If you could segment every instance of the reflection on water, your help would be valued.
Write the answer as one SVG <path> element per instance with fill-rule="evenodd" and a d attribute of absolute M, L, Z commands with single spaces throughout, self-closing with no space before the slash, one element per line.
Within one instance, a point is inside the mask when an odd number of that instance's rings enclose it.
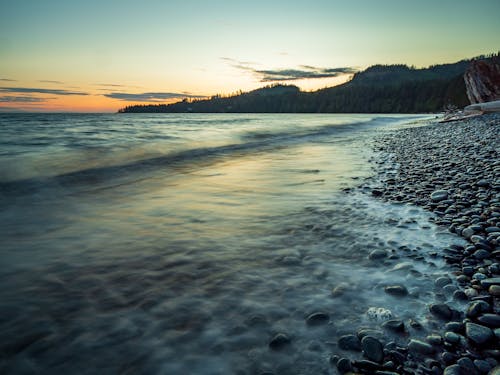
<path fill-rule="evenodd" d="M 3 142 L 9 146 L 0 167 L 5 172 L 10 161 L 24 167 L 22 173 L 8 175 L 0 184 L 2 254 L 0 331 L 5 339 L 0 345 L 0 369 L 9 373 L 108 373 L 201 374 L 250 373 L 313 374 L 333 372 L 327 360 L 331 353 L 338 353 L 337 338 L 358 326 L 374 326 L 365 313 L 369 307 L 384 307 L 403 319 L 409 311 L 420 313 L 423 322 L 432 287 L 426 276 L 440 273 L 441 264 L 427 255 L 450 242 L 450 237 L 428 224 L 426 214 L 415 208 L 383 204 L 361 194 L 346 194 L 341 191 L 370 173 L 366 140 L 389 123 L 401 120 L 364 116 L 244 115 L 134 116 L 44 116 L 1 118 L 8 126 Z M 384 294 L 383 286 L 400 282 L 408 287 L 411 296 L 403 300 Z M 291 345 L 281 351 L 271 351 L 267 343 L 279 331 L 291 336 Z M 330 323 L 316 327 L 307 326 L 304 318 L 316 310 L 329 313 Z M 379 262 L 368 260 L 368 254 L 375 249 L 387 250 L 391 257 Z M 83 153 L 92 154 L 101 142 L 106 151 L 96 151 L 94 162 L 73 163 Z M 51 169 L 27 168 L 43 159 L 53 159 Z M 16 133 L 15 127 L 34 126 L 37 131 Z M 341 285 L 343 292 L 334 297 L 331 290 Z M 137 149 L 146 150 L 138 158 Z"/>

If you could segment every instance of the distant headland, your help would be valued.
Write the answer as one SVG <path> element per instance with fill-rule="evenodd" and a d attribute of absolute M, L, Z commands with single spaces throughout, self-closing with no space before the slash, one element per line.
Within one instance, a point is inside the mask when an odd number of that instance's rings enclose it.
<path fill-rule="evenodd" d="M 500 53 L 463 60 L 449 64 L 436 65 L 419 69 L 405 65 L 375 65 L 355 74 L 351 80 L 341 85 L 306 93 L 293 85 L 276 84 L 248 92 L 243 92 L 227 96 L 215 95 L 207 99 L 186 99 L 172 104 L 138 105 L 128 106 L 119 110 L 120 113 L 285 113 L 420 113 L 439 112 L 450 107 L 463 107 L 469 104 L 464 78 L 464 74 L 473 61 L 499 59 Z"/>

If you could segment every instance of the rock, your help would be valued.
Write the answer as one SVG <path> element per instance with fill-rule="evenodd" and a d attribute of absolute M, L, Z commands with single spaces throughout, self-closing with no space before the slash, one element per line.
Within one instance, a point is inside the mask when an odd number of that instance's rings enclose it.
<path fill-rule="evenodd" d="M 435 285 L 436 287 L 441 289 L 442 288 L 449 284 L 451 284 L 452 280 L 448 277 L 439 277 L 439 278 L 435 280 Z"/>
<path fill-rule="evenodd" d="M 272 339 L 269 344 L 269 347 L 274 350 L 278 350 L 289 344 L 290 344 L 291 340 L 290 339 L 286 334 L 282 333 L 277 333 Z"/>
<path fill-rule="evenodd" d="M 444 337 L 446 341 L 452 344 L 459 344 L 461 340 L 461 336 L 454 332 L 453 332 L 447 331 L 449 332 L 446 332 Z"/>
<path fill-rule="evenodd" d="M 487 375 L 500 375 L 500 366 L 496 366 L 496 367 L 492 369 L 490 373 Z"/>
<path fill-rule="evenodd" d="M 490 371 L 492 367 L 490 363 L 488 361 L 484 360 L 477 359 L 473 361 L 474 365 L 479 371 L 481 373 L 486 374 Z"/>
<path fill-rule="evenodd" d="M 462 373 L 459 365 L 458 364 L 454 364 L 456 365 L 453 365 L 446 367 L 443 373 L 443 375 L 462 375 Z"/>
<path fill-rule="evenodd" d="M 430 355 L 434 353 L 435 349 L 429 344 L 415 339 L 411 339 L 408 345 L 408 347 L 409 351 L 415 354 L 426 355 Z"/>
<path fill-rule="evenodd" d="M 312 326 L 324 324 L 328 323 L 330 318 L 328 314 L 323 312 L 316 312 L 311 314 L 306 318 L 306 322 L 307 324 Z"/>
<path fill-rule="evenodd" d="M 352 366 L 351 361 L 347 358 L 341 358 L 337 363 L 337 368 L 341 375 L 352 371 Z"/>
<path fill-rule="evenodd" d="M 496 297 L 500 296 L 500 285 L 491 285 L 488 290 L 488 291 L 492 296 L 496 296 Z"/>
<path fill-rule="evenodd" d="M 491 308 L 490 306 L 487 302 L 479 300 L 480 301 L 475 301 L 471 302 L 467 309 L 466 316 L 469 318 L 474 318 L 478 316 L 482 313 L 484 313 L 489 312 Z"/>
<path fill-rule="evenodd" d="M 406 287 L 402 285 L 393 285 L 389 286 L 386 286 L 384 289 L 386 293 L 391 295 L 400 297 L 408 295 L 408 291 Z"/>
<path fill-rule="evenodd" d="M 489 328 L 478 324 L 472 323 L 466 323 L 466 335 L 468 339 L 477 345 L 483 345 L 495 338 L 493 331 Z"/>
<path fill-rule="evenodd" d="M 339 347 L 344 350 L 359 351 L 361 351 L 362 347 L 361 348 L 361 343 L 357 336 L 355 335 L 349 334 L 351 335 L 345 335 L 340 337 L 338 343 Z"/>
<path fill-rule="evenodd" d="M 481 316 L 479 316 L 477 320 L 482 324 L 489 327 L 494 328 L 500 328 L 500 315 L 496 314 L 484 314 Z"/>
<path fill-rule="evenodd" d="M 466 92 L 470 102 L 473 103 L 482 103 L 497 100 L 500 98 L 500 58 L 496 57 L 486 59 L 476 60 L 471 62 L 464 75 L 464 79 L 466 87 Z"/>
<path fill-rule="evenodd" d="M 361 341 L 362 348 L 364 354 L 369 360 L 380 363 L 383 361 L 384 357 L 383 346 L 381 342 L 377 339 L 371 336 L 365 336 Z"/>
<path fill-rule="evenodd" d="M 486 259 L 490 257 L 490 255 L 489 251 L 482 249 L 478 249 L 480 250 L 475 251 L 473 255 L 475 259 L 481 260 Z"/>
<path fill-rule="evenodd" d="M 353 362 L 354 367 L 364 371 L 365 373 L 367 372 L 371 374 L 381 369 L 382 367 L 381 365 L 375 362 L 367 360 L 359 360 Z"/>
<path fill-rule="evenodd" d="M 475 230 L 470 227 L 468 227 L 463 230 L 462 231 L 462 236 L 466 238 L 470 238 L 475 232 Z"/>
<path fill-rule="evenodd" d="M 339 285 L 335 287 L 332 291 L 332 297 L 336 297 L 340 296 L 350 289 L 349 285 L 346 283 L 340 283 Z"/>
<path fill-rule="evenodd" d="M 444 190 L 437 190 L 432 193 L 430 197 L 432 201 L 437 202 L 443 201 L 443 200 L 447 199 L 448 195 L 448 191 Z"/>
<path fill-rule="evenodd" d="M 500 277 L 496 277 L 494 278 L 485 278 L 480 281 L 482 286 L 486 288 L 487 288 L 493 285 L 500 285 Z"/>
<path fill-rule="evenodd" d="M 401 333 L 405 332 L 405 327 L 403 321 L 394 319 L 393 320 L 389 320 L 383 323 L 382 326 L 384 328 L 394 332 Z"/>
<path fill-rule="evenodd" d="M 449 321 L 452 318 L 453 314 L 452 310 L 449 307 L 449 306 L 443 303 L 439 303 L 437 304 L 432 304 L 429 308 L 430 312 L 435 316 L 441 319 Z"/>
<path fill-rule="evenodd" d="M 426 337 L 427 342 L 434 346 L 437 346 L 442 344 L 442 337 L 438 335 L 434 334 Z"/>
<path fill-rule="evenodd" d="M 457 365 L 458 364 L 462 370 L 462 371 L 469 375 L 477 375 L 477 371 L 472 360 L 470 358 L 466 357 L 462 357 L 457 361 Z"/>
<path fill-rule="evenodd" d="M 382 259 L 387 257 L 387 251 L 379 249 L 372 251 L 368 256 L 370 260 L 377 260 Z"/>

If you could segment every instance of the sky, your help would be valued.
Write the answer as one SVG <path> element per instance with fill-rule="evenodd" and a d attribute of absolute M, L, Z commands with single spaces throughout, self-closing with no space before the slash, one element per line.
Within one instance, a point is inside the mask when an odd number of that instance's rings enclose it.
<path fill-rule="evenodd" d="M 269 84 L 280 83 L 294 84 L 305 90 L 313 90 L 342 83 L 351 78 L 352 74 L 371 65 L 402 63 L 419 67 L 451 62 L 500 51 L 500 0 L 286 0 L 142 0 L 0 0 L 0 110 L 96 112 L 114 112 L 127 105 L 167 103 L 187 98 L 196 98 L 252 90 Z"/>

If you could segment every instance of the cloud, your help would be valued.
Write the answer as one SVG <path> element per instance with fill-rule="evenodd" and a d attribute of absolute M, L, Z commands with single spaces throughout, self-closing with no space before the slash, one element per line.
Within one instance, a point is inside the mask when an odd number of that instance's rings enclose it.
<path fill-rule="evenodd" d="M 102 83 L 97 83 L 93 85 L 97 86 L 114 87 L 127 87 L 124 85 L 118 84 Z"/>
<path fill-rule="evenodd" d="M 22 103 L 37 103 L 44 102 L 49 99 L 54 99 L 52 98 L 44 98 L 25 96 L 0 96 L 0 102 Z"/>
<path fill-rule="evenodd" d="M 84 92 L 72 91 L 61 89 L 53 89 L 35 88 L 13 87 L 0 87 L 0 92 L 13 93 L 38 93 L 42 94 L 63 95 L 90 95 Z"/>
<path fill-rule="evenodd" d="M 103 96 L 110 98 L 126 101 L 143 102 L 161 102 L 170 99 L 197 98 L 203 98 L 204 96 L 182 93 L 160 92 L 133 93 L 129 93 L 113 92 L 108 94 L 104 94 Z"/>
<path fill-rule="evenodd" d="M 40 80 L 37 82 L 45 83 L 60 84 L 64 84 L 64 82 L 53 80 Z"/>
<path fill-rule="evenodd" d="M 16 82 L 17 80 L 5 78 L 0 78 L 0 81 L 7 82 Z"/>
<path fill-rule="evenodd" d="M 221 58 L 235 68 L 249 72 L 255 75 L 262 82 L 291 81 L 305 79 L 334 78 L 343 75 L 356 73 L 357 69 L 350 67 L 323 68 L 307 65 L 301 65 L 297 68 L 293 69 L 289 68 L 285 69 L 257 69 L 253 63 L 239 61 L 225 57 Z"/>

